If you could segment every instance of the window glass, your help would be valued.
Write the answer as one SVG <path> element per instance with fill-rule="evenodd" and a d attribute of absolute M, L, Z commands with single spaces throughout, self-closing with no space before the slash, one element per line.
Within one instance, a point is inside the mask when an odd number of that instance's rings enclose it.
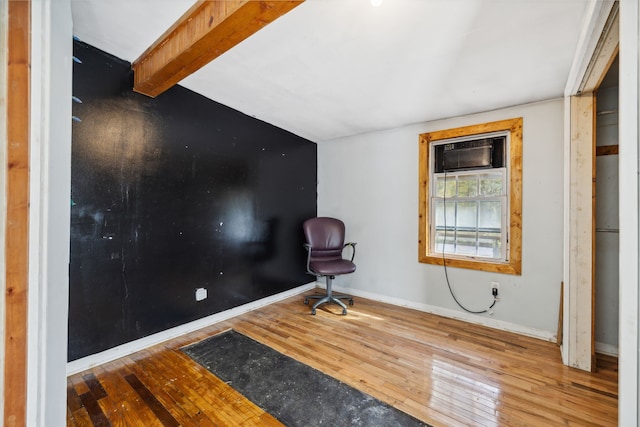
<path fill-rule="evenodd" d="M 478 256 L 493 258 L 501 259 L 502 245 L 501 233 L 502 229 L 502 210 L 503 202 L 499 201 L 481 201 L 479 204 L 479 229 Z"/>
<path fill-rule="evenodd" d="M 436 178 L 436 189 L 437 197 L 443 197 L 448 198 L 455 197 L 457 192 L 457 180 L 456 176 L 447 176 L 441 175 Z"/>
<path fill-rule="evenodd" d="M 503 222 L 504 211 L 507 205 L 506 184 L 506 168 L 500 168 L 489 171 L 483 168 L 476 171 L 468 170 L 434 174 L 434 185 L 432 203 L 435 208 L 433 219 L 435 227 L 432 231 L 432 243 L 431 250 L 436 254 L 448 254 L 468 257 L 504 260 L 506 256 L 503 243 L 506 232 Z"/>
<path fill-rule="evenodd" d="M 473 202 L 457 202 L 456 228 L 469 229 L 473 229 L 477 228 L 477 202 L 473 201 Z"/>
<path fill-rule="evenodd" d="M 478 175 L 467 175 L 465 176 L 460 176 L 458 179 L 458 197 L 473 197 L 477 196 L 478 192 Z"/>
<path fill-rule="evenodd" d="M 502 201 L 479 201 L 479 228 L 484 229 L 492 229 L 494 232 L 502 228 Z"/>
<path fill-rule="evenodd" d="M 503 178 L 502 174 L 493 173 L 489 174 L 483 174 L 479 176 L 480 184 L 480 195 L 485 196 L 499 196 L 504 194 Z"/>

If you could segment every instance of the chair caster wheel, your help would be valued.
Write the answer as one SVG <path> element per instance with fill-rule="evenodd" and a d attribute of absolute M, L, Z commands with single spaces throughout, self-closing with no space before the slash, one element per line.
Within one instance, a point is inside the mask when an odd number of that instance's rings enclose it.
<path fill-rule="evenodd" d="M 304 300 L 304 304 L 307 305 L 309 304 L 309 301 L 306 297 Z"/>
<path fill-rule="evenodd" d="M 352 306 L 354 305 L 354 301 L 353 299 L 349 299 L 349 305 Z"/>
<path fill-rule="evenodd" d="M 347 311 L 348 310 L 344 309 L 343 308 L 342 315 L 346 316 L 347 315 Z"/>
<path fill-rule="evenodd" d="M 314 308 L 311 312 L 312 315 L 316 315 L 316 311 Z"/>

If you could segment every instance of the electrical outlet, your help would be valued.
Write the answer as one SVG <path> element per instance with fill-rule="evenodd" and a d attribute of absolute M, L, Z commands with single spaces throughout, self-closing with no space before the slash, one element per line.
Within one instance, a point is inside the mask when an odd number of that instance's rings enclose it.
<path fill-rule="evenodd" d="M 491 284 L 491 293 L 493 297 L 497 300 L 498 300 L 499 288 L 499 283 L 494 281 L 492 281 Z"/>
<path fill-rule="evenodd" d="M 195 291 L 195 297 L 196 301 L 201 301 L 207 298 L 207 289 L 205 288 L 197 288 Z"/>

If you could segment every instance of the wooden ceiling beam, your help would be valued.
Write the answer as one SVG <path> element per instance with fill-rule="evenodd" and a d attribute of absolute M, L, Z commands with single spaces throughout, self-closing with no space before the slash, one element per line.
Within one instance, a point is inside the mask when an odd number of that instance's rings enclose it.
<path fill-rule="evenodd" d="M 186 77 L 235 46 L 262 28 L 302 3 L 305 0 L 273 0 L 269 1 L 249 0 L 199 0 L 132 64 L 134 75 L 134 91 L 152 97 L 156 97 Z"/>

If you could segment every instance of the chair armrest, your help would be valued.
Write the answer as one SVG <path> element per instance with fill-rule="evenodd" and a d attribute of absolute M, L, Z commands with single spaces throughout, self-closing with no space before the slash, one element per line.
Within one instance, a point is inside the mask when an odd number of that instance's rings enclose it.
<path fill-rule="evenodd" d="M 352 253 L 351 260 L 349 261 L 353 262 L 354 258 L 355 258 L 356 248 L 357 243 L 353 242 L 349 242 L 344 244 L 343 249 L 349 246 L 352 248 Z"/>
<path fill-rule="evenodd" d="M 307 243 L 304 243 L 303 245 L 307 252 L 306 269 L 308 274 L 315 275 L 313 276 L 319 277 L 317 274 L 310 270 L 310 265 L 311 249 L 311 245 Z"/>

